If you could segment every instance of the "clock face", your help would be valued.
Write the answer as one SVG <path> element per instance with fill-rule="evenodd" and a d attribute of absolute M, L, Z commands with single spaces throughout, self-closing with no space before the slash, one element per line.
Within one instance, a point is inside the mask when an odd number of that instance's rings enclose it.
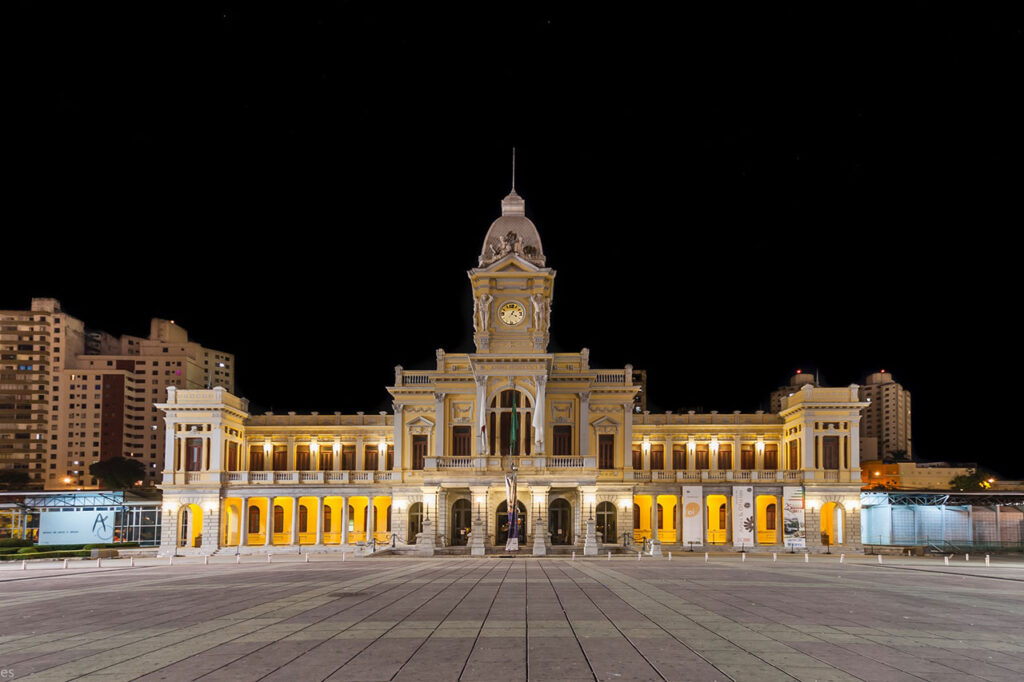
<path fill-rule="evenodd" d="M 506 324 L 512 326 L 519 324 L 524 318 L 525 312 L 522 306 L 515 302 L 507 302 L 500 307 L 498 314 L 501 321 Z"/>

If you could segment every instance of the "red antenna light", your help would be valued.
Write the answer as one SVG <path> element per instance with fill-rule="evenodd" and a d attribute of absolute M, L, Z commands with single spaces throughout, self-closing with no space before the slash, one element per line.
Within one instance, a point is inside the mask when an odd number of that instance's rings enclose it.
<path fill-rule="evenodd" d="M 802 370 L 801 369 L 797 369 L 796 372 L 796 374 L 801 374 L 802 372 Z"/>

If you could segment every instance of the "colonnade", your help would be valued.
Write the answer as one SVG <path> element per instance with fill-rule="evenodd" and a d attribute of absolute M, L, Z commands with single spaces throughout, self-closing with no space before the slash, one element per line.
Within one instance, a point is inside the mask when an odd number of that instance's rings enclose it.
<path fill-rule="evenodd" d="M 386 542 L 390 537 L 391 496 L 275 495 L 271 496 L 241 496 L 225 498 L 222 505 L 221 546 L 324 545 L 347 545 L 373 538 L 380 542 Z"/>

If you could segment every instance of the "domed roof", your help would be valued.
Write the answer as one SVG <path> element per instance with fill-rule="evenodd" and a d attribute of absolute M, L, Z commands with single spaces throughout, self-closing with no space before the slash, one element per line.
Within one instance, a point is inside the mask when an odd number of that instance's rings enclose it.
<path fill-rule="evenodd" d="M 510 253 L 514 253 L 529 262 L 539 267 L 544 267 L 545 260 L 538 231 L 533 222 L 525 216 L 525 202 L 513 189 L 510 194 L 502 200 L 502 216 L 493 222 L 486 234 L 479 262 L 480 268 L 489 265 Z"/>

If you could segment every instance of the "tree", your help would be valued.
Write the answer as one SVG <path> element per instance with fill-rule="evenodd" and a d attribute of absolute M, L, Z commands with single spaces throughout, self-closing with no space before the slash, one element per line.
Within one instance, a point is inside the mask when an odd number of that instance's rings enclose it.
<path fill-rule="evenodd" d="M 29 475 L 24 471 L 9 469 L 0 470 L 0 489 L 17 490 L 26 486 L 29 480 Z"/>
<path fill-rule="evenodd" d="M 91 475 L 101 480 L 104 486 L 113 489 L 119 489 L 130 488 L 134 486 L 145 477 L 145 467 L 143 463 L 137 460 L 121 457 L 116 457 L 94 463 L 89 466 L 89 471 Z"/>
<path fill-rule="evenodd" d="M 975 491 L 987 489 L 989 486 L 986 476 L 976 469 L 972 469 L 966 474 L 959 475 L 953 478 L 950 482 L 950 488 L 961 491 Z"/>

